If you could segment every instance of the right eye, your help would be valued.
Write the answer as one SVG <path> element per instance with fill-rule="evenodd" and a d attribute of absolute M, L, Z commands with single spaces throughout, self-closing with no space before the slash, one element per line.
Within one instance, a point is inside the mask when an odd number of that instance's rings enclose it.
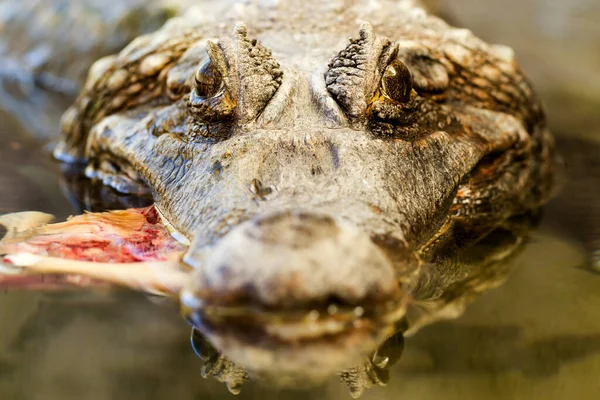
<path fill-rule="evenodd" d="M 222 82 L 223 82 L 221 74 L 217 71 L 210 60 L 206 60 L 197 71 L 195 75 L 195 91 L 197 96 L 206 98 L 215 96 L 222 87 Z"/>
<path fill-rule="evenodd" d="M 235 108 L 235 102 L 231 97 L 224 83 L 222 75 L 215 66 L 209 59 L 200 66 L 194 77 L 194 86 L 190 93 L 188 100 L 188 109 L 189 113 L 198 123 L 203 124 L 209 123 L 216 124 L 230 120 L 233 116 Z"/>

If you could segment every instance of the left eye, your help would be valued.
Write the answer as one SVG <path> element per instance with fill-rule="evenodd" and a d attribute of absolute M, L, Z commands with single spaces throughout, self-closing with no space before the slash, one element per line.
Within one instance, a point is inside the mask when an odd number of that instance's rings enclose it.
<path fill-rule="evenodd" d="M 381 82 L 381 88 L 384 95 L 395 102 L 404 103 L 409 102 L 413 86 L 413 80 L 412 75 L 408 67 L 401 61 L 397 58 L 394 58 L 386 68 L 383 74 Z"/>
<path fill-rule="evenodd" d="M 213 65 L 210 60 L 207 60 L 197 71 L 195 75 L 195 91 L 198 96 L 206 98 L 215 96 L 218 92 L 222 85 L 222 78 L 220 74 Z"/>

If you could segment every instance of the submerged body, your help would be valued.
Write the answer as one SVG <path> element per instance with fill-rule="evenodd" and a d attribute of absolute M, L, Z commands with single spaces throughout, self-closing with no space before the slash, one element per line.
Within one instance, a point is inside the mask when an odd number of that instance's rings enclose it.
<path fill-rule="evenodd" d="M 405 312 L 409 298 L 441 299 L 452 285 L 473 279 L 472 270 L 454 261 L 461 251 L 500 230 L 512 231 L 515 217 L 532 213 L 549 198 L 552 186 L 553 144 L 539 103 L 507 47 L 487 45 L 467 30 L 455 29 L 407 1 L 288 2 L 206 2 L 192 18 L 175 18 L 154 34 L 138 38 L 117 55 L 99 60 L 91 69 L 83 93 L 63 117 L 63 135 L 54 155 L 63 161 L 84 163 L 87 175 L 125 193 L 151 193 L 160 214 L 190 243 L 181 261 L 194 270 L 180 297 L 187 315 L 215 346 L 259 376 L 283 375 L 290 379 L 315 378 L 359 360 L 395 329 Z"/>

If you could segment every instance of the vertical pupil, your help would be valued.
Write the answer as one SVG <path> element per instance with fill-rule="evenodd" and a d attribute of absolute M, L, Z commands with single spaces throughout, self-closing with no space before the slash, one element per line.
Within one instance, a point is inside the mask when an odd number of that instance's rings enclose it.
<path fill-rule="evenodd" d="M 196 87 L 196 91 L 198 96 L 205 97 L 210 97 L 216 94 L 220 86 L 221 81 L 221 77 L 220 75 L 213 66 L 209 59 L 197 70 L 195 77 Z"/>
<path fill-rule="evenodd" d="M 382 88 L 386 96 L 395 101 L 404 103 L 410 101 L 410 96 L 413 86 L 413 82 L 411 73 L 407 66 L 403 62 L 396 58 L 387 66 L 382 78 Z"/>

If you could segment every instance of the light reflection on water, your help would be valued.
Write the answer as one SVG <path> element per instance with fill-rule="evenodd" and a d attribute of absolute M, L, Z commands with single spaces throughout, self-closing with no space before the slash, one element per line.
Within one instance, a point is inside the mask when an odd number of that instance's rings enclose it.
<path fill-rule="evenodd" d="M 386 388 L 376 388 L 364 394 L 365 398 L 449 399 L 482 398 L 496 399 L 517 398 L 538 399 L 597 398 L 600 367 L 600 275 L 593 272 L 590 262 L 593 252 L 600 247 L 600 122 L 598 94 L 580 91 L 580 79 L 560 81 L 547 79 L 551 74 L 529 53 L 521 57 L 545 97 L 551 125 L 558 138 L 558 146 L 568 166 L 564 192 L 547 206 L 542 224 L 525 250 L 513 260 L 511 277 L 503 287 L 486 293 L 474 302 L 460 318 L 428 326 L 407 340 L 404 355 L 392 371 L 391 381 Z M 176 304 L 168 301 L 155 302 L 142 295 L 124 292 L 106 294 L 58 293 L 50 294 L 13 292 L 0 295 L 0 392 L 5 399 L 95 399 L 230 398 L 223 384 L 200 378 L 201 362 L 190 348 L 188 327 L 178 314 Z M 22 138 L 18 124 L 5 114 L 0 114 L 0 213 L 29 209 L 45 211 L 64 217 L 76 211 L 60 190 L 57 177 L 58 167 L 51 162 L 42 145 Z M 242 388 L 242 398 L 349 398 L 346 389 L 333 378 L 327 386 L 309 391 L 274 390 L 251 383 Z M 525 51 L 534 45 L 536 27 L 524 26 L 532 39 L 519 38 L 514 34 L 504 41 L 499 27 L 525 19 L 527 14 L 512 21 L 510 17 L 519 11 L 517 1 L 503 3 L 505 10 L 493 16 L 498 19 L 489 29 L 487 39 L 498 42 L 521 40 L 519 47 Z M 482 18 L 475 7 L 464 13 L 457 12 L 459 21 L 481 33 Z M 527 10 L 543 6 L 546 2 L 522 2 Z M 585 72 L 587 59 L 575 68 Z M 543 27 L 547 18 L 540 14 L 537 20 Z M 456 7 L 473 3 L 468 0 L 459 0 Z M 543 54 L 544 46 L 537 46 L 535 54 Z M 559 59 L 554 71 L 563 71 Z"/>

